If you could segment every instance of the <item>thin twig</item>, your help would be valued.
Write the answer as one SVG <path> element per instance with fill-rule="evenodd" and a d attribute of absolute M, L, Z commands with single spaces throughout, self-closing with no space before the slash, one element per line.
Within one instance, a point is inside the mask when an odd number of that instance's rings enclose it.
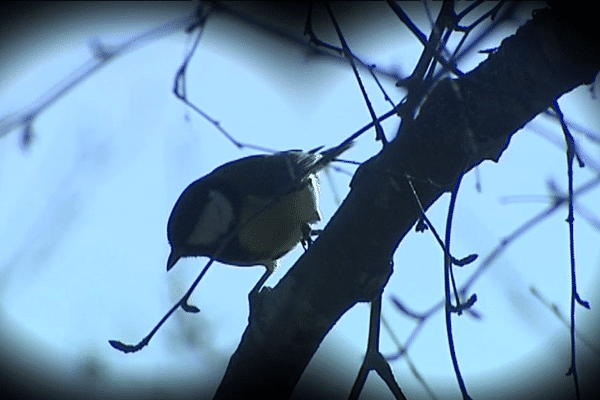
<path fill-rule="evenodd" d="M 575 319 L 575 307 L 577 303 L 589 309 L 590 307 L 588 302 L 581 299 L 577 290 L 574 239 L 574 222 L 573 199 L 573 163 L 575 156 L 575 147 L 574 140 L 566 125 L 557 100 L 553 101 L 553 108 L 559 118 L 564 133 L 567 146 L 566 154 L 567 160 L 568 186 L 568 215 L 567 220 L 569 227 L 570 258 L 571 274 L 571 296 L 570 315 L 571 319 L 570 324 L 571 354 L 571 365 L 566 375 L 572 375 L 577 399 L 580 399 L 580 391 L 576 363 Z"/>
<path fill-rule="evenodd" d="M 0 138 L 18 127 L 25 124 L 26 130 L 30 128 L 35 118 L 72 89 L 106 65 L 112 60 L 156 39 L 174 33 L 186 30 L 190 25 L 198 23 L 200 13 L 196 11 L 189 15 L 176 19 L 138 35 L 119 45 L 107 47 L 97 39 L 93 39 L 89 45 L 95 55 L 49 91 L 45 93 L 24 110 L 5 117 L 0 120 Z"/>
<path fill-rule="evenodd" d="M 471 254 L 468 256 L 461 259 L 457 259 L 453 256 L 450 253 L 445 246 L 443 241 L 435 228 L 431 222 L 426 215 L 424 208 L 412 183 L 411 177 L 407 176 L 407 180 L 417 203 L 421 212 L 421 217 L 425 222 L 432 232 L 436 240 L 442 249 L 442 251 L 450 258 L 452 265 L 463 266 L 475 261 L 478 258 L 477 254 Z"/>
<path fill-rule="evenodd" d="M 354 57 L 344 37 L 337 21 L 329 4 L 325 1 L 325 6 L 333 24 L 343 48 L 344 55 L 348 60 L 351 66 L 357 82 L 361 91 L 364 100 L 376 130 L 376 140 L 380 140 L 384 145 L 388 143 L 383 130 L 380 124 L 367 93 L 357 68 L 354 61 Z"/>
<path fill-rule="evenodd" d="M 563 206 L 567 200 L 564 196 L 563 198 L 557 198 L 554 203 L 526 221 L 517 228 L 510 234 L 501 240 L 499 244 L 484 258 L 479 266 L 460 288 L 459 292 L 463 297 L 469 290 L 483 275 L 504 252 L 508 247 L 522 236 L 538 225 Z M 422 321 L 418 323 L 405 341 L 404 348 L 400 349 L 395 353 L 386 357 L 390 361 L 401 358 L 414 342 L 418 334 L 430 318 L 444 307 L 446 300 L 441 300 L 422 313 Z M 574 198 L 578 197 L 595 188 L 600 184 L 600 174 L 582 185 L 578 189 L 574 191 Z"/>
<path fill-rule="evenodd" d="M 394 377 L 390 366 L 388 362 L 382 355 L 379 350 L 380 329 L 381 307 L 382 296 L 381 293 L 371 302 L 371 307 L 368 342 L 367 350 L 362 364 L 349 396 L 349 400 L 357 400 L 363 388 L 370 371 L 374 369 L 384 381 L 396 399 L 402 400 L 406 399 Z"/>
<path fill-rule="evenodd" d="M 444 257 L 445 305 L 445 319 L 450 353 L 455 373 L 463 398 L 464 399 L 470 399 L 458 364 L 453 337 L 451 321 L 451 317 L 453 312 L 453 307 L 451 306 L 450 279 L 452 265 L 450 257 L 445 252 Z M 451 196 L 448 211 L 446 226 L 445 248 L 450 250 L 450 243 L 452 227 L 452 219 L 458 192 L 462 178 L 462 173 L 457 180 L 456 184 Z"/>
<path fill-rule="evenodd" d="M 140 342 L 135 345 L 129 345 L 117 340 L 109 340 L 109 343 L 112 347 L 125 353 L 137 352 L 147 345 L 155 334 L 166 321 L 180 306 L 186 311 L 195 313 L 201 311 L 196 307 L 192 306 L 187 303 L 192 293 L 212 264 L 214 260 L 210 259 L 199 275 L 182 298 L 169 310 L 147 336 L 144 337 Z"/>
<path fill-rule="evenodd" d="M 548 300 L 533 286 L 531 286 L 530 289 L 531 294 L 537 299 L 550 311 L 564 324 L 566 328 L 570 330 L 570 319 L 564 316 L 556 303 L 552 303 Z M 582 341 L 597 357 L 600 357 L 600 348 L 597 348 L 595 344 L 577 330 L 575 332 L 578 339 Z"/>

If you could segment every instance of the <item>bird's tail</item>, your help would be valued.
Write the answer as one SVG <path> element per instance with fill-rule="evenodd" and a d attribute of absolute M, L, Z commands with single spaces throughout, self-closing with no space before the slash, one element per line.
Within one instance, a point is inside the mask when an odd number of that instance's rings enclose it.
<path fill-rule="evenodd" d="M 354 142 L 353 140 L 348 140 L 335 147 L 325 150 L 320 153 L 321 157 L 316 161 L 313 167 L 313 171 L 318 171 L 322 169 L 328 165 L 332 161 L 348 149 L 353 146 Z M 318 148 L 310 151 L 310 153 L 318 152 L 322 147 Z"/>

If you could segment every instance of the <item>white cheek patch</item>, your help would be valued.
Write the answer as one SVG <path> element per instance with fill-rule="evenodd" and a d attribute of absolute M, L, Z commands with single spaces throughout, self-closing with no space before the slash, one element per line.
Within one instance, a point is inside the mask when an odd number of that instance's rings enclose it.
<path fill-rule="evenodd" d="M 206 205 L 201 214 L 193 230 L 187 240 L 187 243 L 194 245 L 209 245 L 219 240 L 224 235 L 230 232 L 230 226 L 233 224 L 235 217 L 232 204 L 222 193 L 216 190 L 211 190 L 209 193 L 209 198 Z"/>

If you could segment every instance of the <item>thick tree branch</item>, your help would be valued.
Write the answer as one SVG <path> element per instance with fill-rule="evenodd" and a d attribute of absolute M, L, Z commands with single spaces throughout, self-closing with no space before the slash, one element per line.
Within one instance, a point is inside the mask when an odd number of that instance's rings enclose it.
<path fill-rule="evenodd" d="M 554 99 L 582 84 L 590 84 L 600 67 L 598 38 L 583 37 L 561 14 L 546 10 L 538 13 L 514 35 L 504 40 L 500 48 L 478 67 L 460 79 L 441 81 L 429 95 L 414 123 L 404 123 L 400 134 L 379 154 L 362 165 L 353 179 L 350 193 L 323 233 L 274 289 L 262 293 L 253 303 L 248 326 L 237 350 L 231 359 L 215 398 L 288 398 L 322 340 L 339 318 L 357 302 L 368 301 L 380 293 L 392 273 L 392 257 L 399 243 L 421 215 L 405 176 L 410 176 L 423 205 L 427 208 L 452 186 L 459 175 L 487 159 L 497 161 L 514 133 L 552 104 Z M 530 158 L 535 162 L 534 148 Z"/>

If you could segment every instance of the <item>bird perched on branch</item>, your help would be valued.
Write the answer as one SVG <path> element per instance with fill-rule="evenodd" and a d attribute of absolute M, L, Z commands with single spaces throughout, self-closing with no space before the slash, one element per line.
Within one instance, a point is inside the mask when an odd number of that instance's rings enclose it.
<path fill-rule="evenodd" d="M 322 152 L 320 147 L 308 152 L 293 150 L 267 155 L 255 155 L 235 160 L 220 166 L 207 175 L 193 182 L 184 190 L 175 204 L 168 221 L 167 234 L 171 249 L 167 264 L 167 272 L 183 257 L 206 256 L 223 263 L 238 266 L 263 265 L 268 269 L 255 288 L 256 291 L 277 267 L 279 259 L 300 243 L 306 244 L 310 242 L 311 225 L 321 219 L 319 207 L 319 185 L 318 172 L 351 146 L 354 142 L 350 141 Z"/>

